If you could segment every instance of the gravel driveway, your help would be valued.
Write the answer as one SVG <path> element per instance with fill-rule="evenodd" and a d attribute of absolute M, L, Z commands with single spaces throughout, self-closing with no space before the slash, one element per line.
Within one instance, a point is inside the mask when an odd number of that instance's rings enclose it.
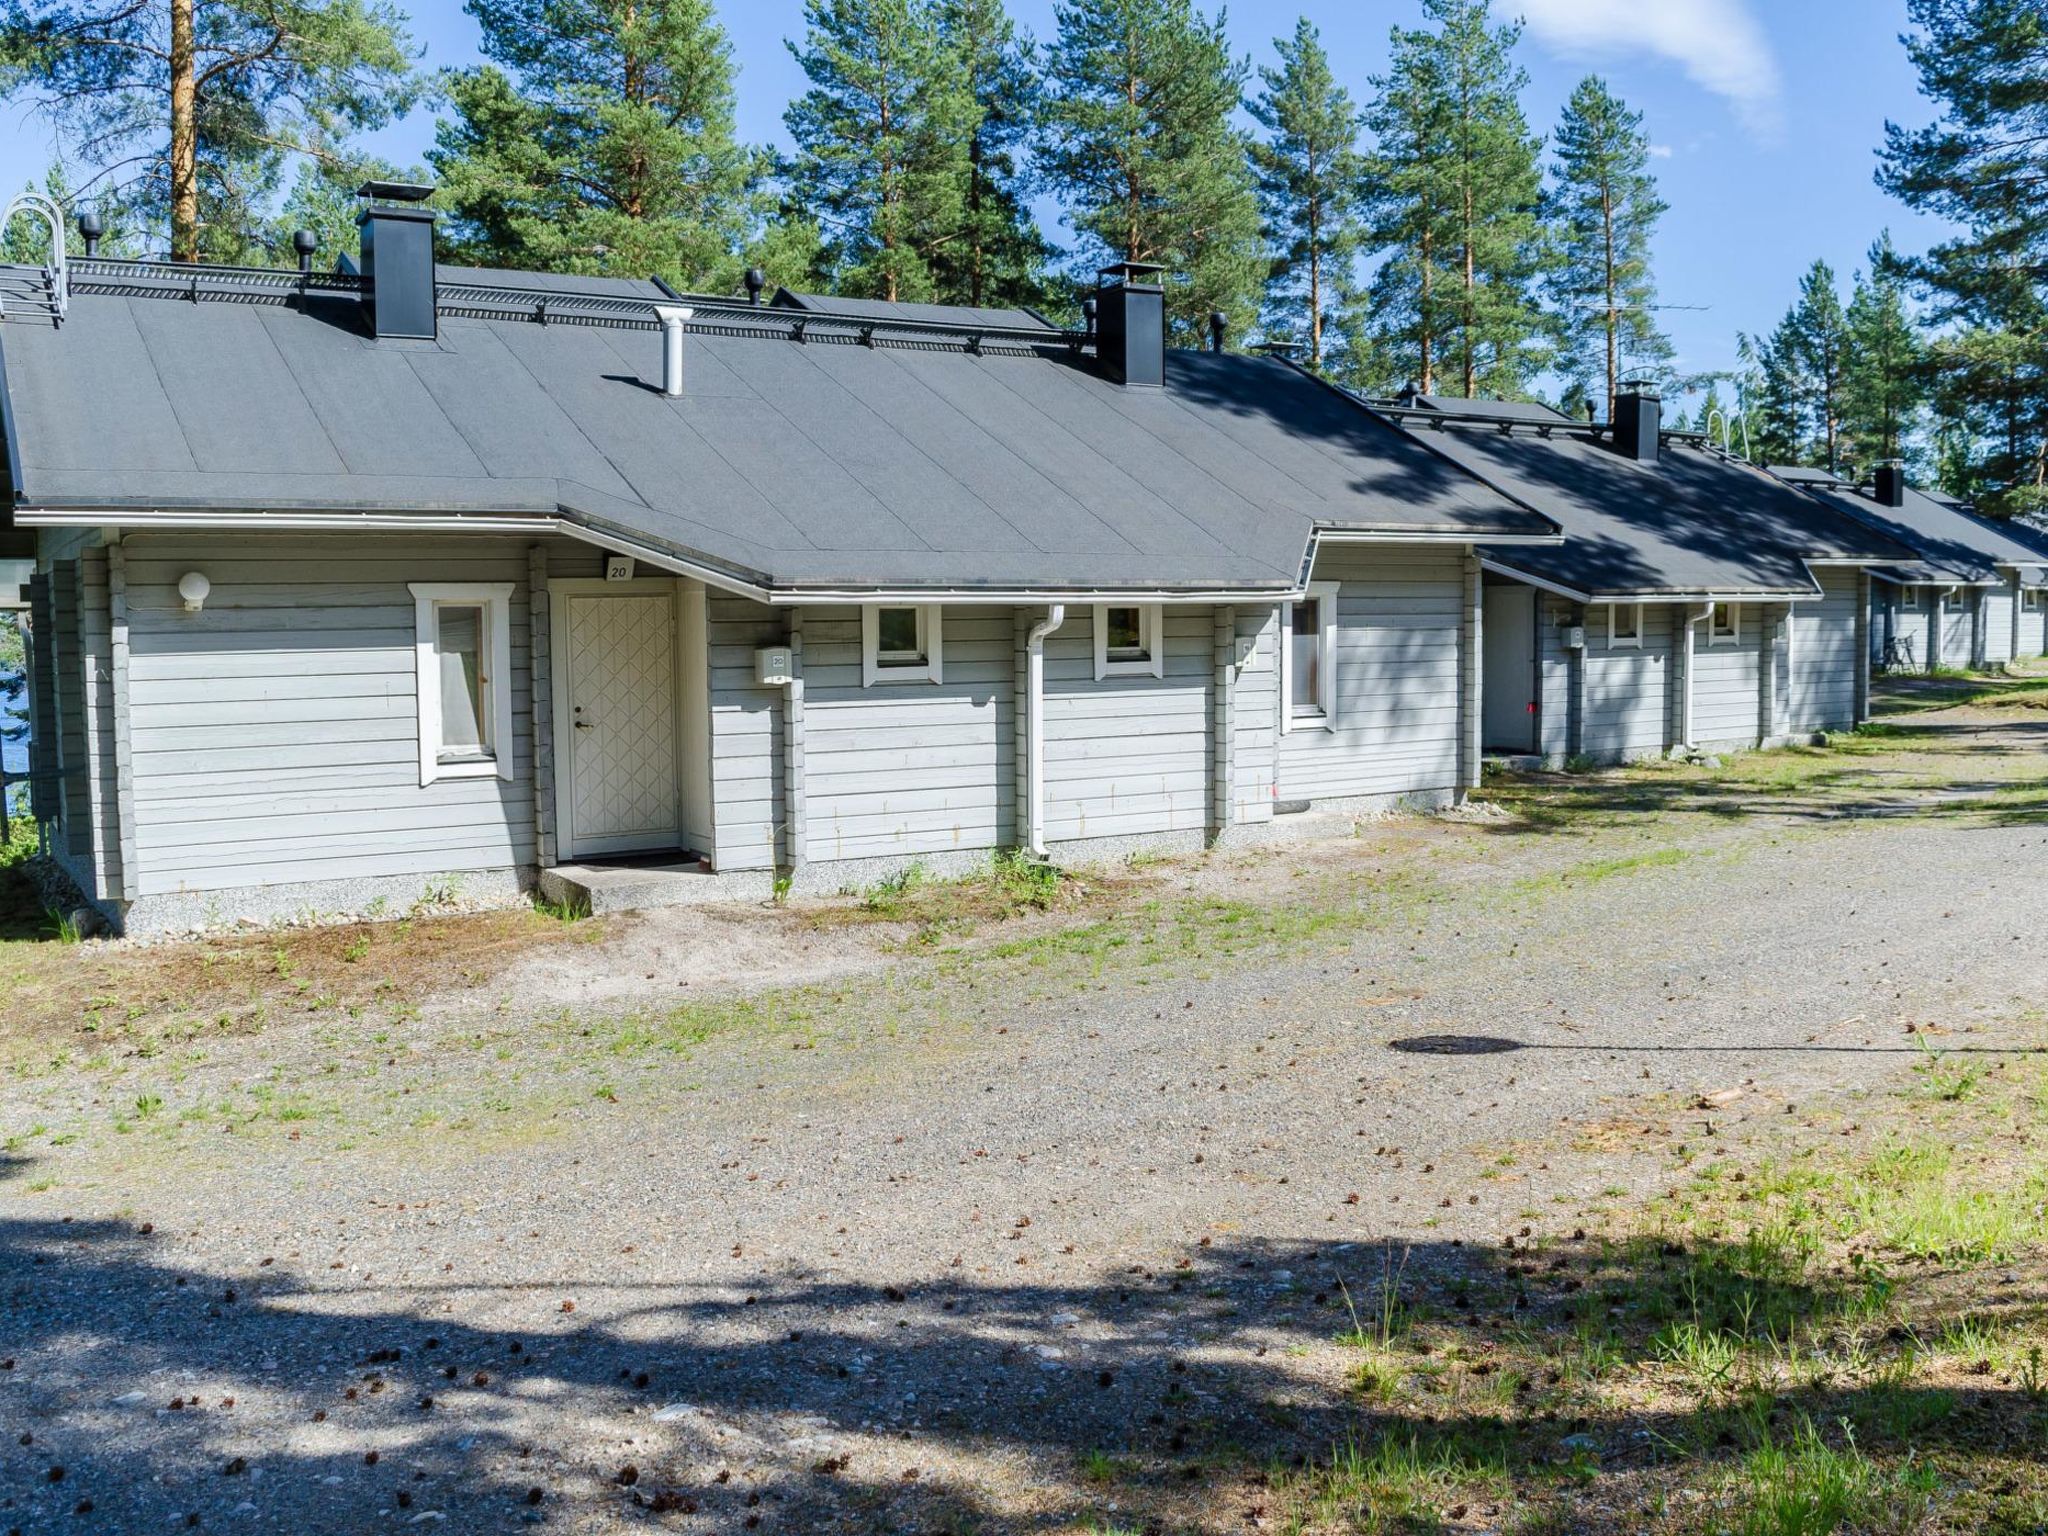
<path fill-rule="evenodd" d="M 1671 1176 L 1671 1136 L 1647 1148 L 1608 1129 L 1651 1121 L 1692 1142 L 1768 1121 L 1775 1134 L 1828 1134 L 1920 1059 L 1911 1024 L 1984 1049 L 2039 1041 L 2048 825 L 2031 805 L 2048 723 L 1942 715 L 1940 751 L 1852 785 L 1659 808 L 1634 797 L 1542 831 L 1520 822 L 1390 823 L 1337 846 L 1212 859 L 1198 889 L 1140 921 L 926 957 L 767 999 L 716 1029 L 598 1018 L 420 1021 L 417 1039 L 268 1035 L 0 1088 L 11 1141 L 0 1186 L 0 1529 L 356 1531 L 408 1524 L 451 1530 L 1059 1531 L 1165 1520 L 1244 1530 L 1265 1518 L 1247 1463 L 1327 1449 L 1348 1413 L 1330 1340 L 1388 1284 L 1427 1294 L 1449 1274 L 1652 1201 Z M 334 1108 L 253 1126 L 172 1111 L 262 1085 Z"/>

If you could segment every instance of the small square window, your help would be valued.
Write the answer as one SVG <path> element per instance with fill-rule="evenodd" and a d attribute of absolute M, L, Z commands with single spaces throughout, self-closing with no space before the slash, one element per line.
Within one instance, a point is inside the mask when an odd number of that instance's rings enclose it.
<path fill-rule="evenodd" d="M 1307 596 L 1284 607 L 1281 657 L 1283 673 L 1283 729 L 1302 727 L 1332 728 L 1335 712 L 1335 626 L 1338 584 L 1329 582 L 1311 583 Z"/>
<path fill-rule="evenodd" d="M 493 776 L 512 779 L 509 620 L 510 583 L 413 583 L 410 589 L 416 602 L 416 674 L 421 784 L 445 778 Z"/>
<path fill-rule="evenodd" d="M 1609 646 L 1626 647 L 1639 647 L 1641 643 L 1641 604 L 1611 604 L 1609 608 Z"/>
<path fill-rule="evenodd" d="M 863 609 L 863 686 L 904 682 L 937 682 L 941 680 L 941 609 L 935 605 L 869 605 Z"/>
<path fill-rule="evenodd" d="M 1710 645 L 1730 645 L 1739 643 L 1740 633 L 1740 604 L 1717 602 L 1712 605 L 1709 637 Z"/>
<path fill-rule="evenodd" d="M 921 665 L 926 659 L 919 635 L 918 610 L 914 607 L 883 607 L 877 613 L 877 657 L 885 665 Z"/>
<path fill-rule="evenodd" d="M 1160 605 L 1155 604 L 1097 605 L 1094 610 L 1095 651 L 1095 675 L 1098 680 L 1117 675 L 1163 676 Z"/>

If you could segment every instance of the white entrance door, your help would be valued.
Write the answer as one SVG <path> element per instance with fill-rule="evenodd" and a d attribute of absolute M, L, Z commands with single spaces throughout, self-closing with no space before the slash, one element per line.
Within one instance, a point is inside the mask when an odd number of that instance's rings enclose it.
<path fill-rule="evenodd" d="M 618 594 L 573 594 L 566 597 L 562 686 L 566 703 L 566 782 L 558 787 L 564 810 L 564 857 L 677 847 L 680 840 L 674 598 L 669 591 Z"/>

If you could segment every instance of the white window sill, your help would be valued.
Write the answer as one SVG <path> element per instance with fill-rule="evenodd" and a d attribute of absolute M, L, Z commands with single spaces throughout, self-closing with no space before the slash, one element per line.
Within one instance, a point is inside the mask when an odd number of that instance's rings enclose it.
<path fill-rule="evenodd" d="M 433 774 L 434 779 L 497 777 L 500 772 L 500 765 L 495 758 L 465 759 L 450 761 L 440 761 L 435 764 Z"/>
<path fill-rule="evenodd" d="M 1320 712 L 1312 713 L 1294 713 L 1289 716 L 1289 728 L 1293 731 L 1313 730 L 1334 731 L 1334 723 L 1327 714 Z"/>
<path fill-rule="evenodd" d="M 1111 659 L 1104 662 L 1098 669 L 1098 678 L 1129 676 L 1162 677 L 1162 669 L 1156 661 L 1149 658 Z"/>

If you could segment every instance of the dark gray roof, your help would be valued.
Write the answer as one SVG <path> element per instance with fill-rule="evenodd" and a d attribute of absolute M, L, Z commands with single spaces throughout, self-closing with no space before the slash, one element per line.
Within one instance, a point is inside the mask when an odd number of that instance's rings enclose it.
<path fill-rule="evenodd" d="M 1900 544 L 1758 469 L 1683 440 L 1667 439 L 1656 462 L 1632 461 L 1582 425 L 1545 434 L 1520 428 L 1507 433 L 1478 423 L 1434 427 L 1410 418 L 1409 429 L 1485 480 L 1560 523 L 1567 537 L 1561 547 L 1487 551 L 1499 564 L 1588 597 L 1718 593 L 1811 594 L 1816 588 L 1806 560 L 1892 560 L 1912 553 Z"/>
<path fill-rule="evenodd" d="M 1576 419 L 1538 402 L 1532 402 L 1419 394 L 1414 397 L 1416 406 L 1449 415 L 1481 418 L 1493 421 L 1505 420 L 1546 425 L 1585 425 Z"/>
<path fill-rule="evenodd" d="M 2048 566 L 2048 551 L 2036 530 L 1979 516 L 1963 502 L 1940 492 L 1907 486 L 1902 507 L 1894 508 L 1879 504 L 1870 488 L 1851 485 L 1827 470 L 1774 465 L 1772 473 L 1796 483 L 1831 506 L 1897 540 L 1918 557 L 1887 566 L 1875 574 L 1901 585 L 1999 583 L 1999 565 L 2037 572 Z"/>
<path fill-rule="evenodd" d="M 682 398 L 661 395 L 658 329 L 606 294 L 557 308 L 563 323 L 535 323 L 523 292 L 495 309 L 487 293 L 451 314 L 445 292 L 438 341 L 370 340 L 346 286 L 299 309 L 236 276 L 238 302 L 170 300 L 173 285 L 134 285 L 104 262 L 60 328 L 13 319 L 0 332 L 16 501 L 23 508 L 249 509 L 554 515 L 753 584 L 780 589 L 1272 590 L 1297 584 L 1314 527 L 1476 540 L 1555 533 L 1548 521 L 1469 477 L 1336 391 L 1280 362 L 1250 356 L 1171 352 L 1165 389 L 1122 389 L 1068 342 L 977 353 L 966 342 L 851 346 L 854 329 L 812 319 L 807 345 L 789 339 L 801 316 L 735 305 L 692 323 Z"/>
<path fill-rule="evenodd" d="M 779 289 L 772 302 L 778 306 L 837 316 L 888 319 L 907 323 L 1056 331 L 1062 329 L 1038 311 L 1025 307 L 978 307 L 833 296 Z"/>

